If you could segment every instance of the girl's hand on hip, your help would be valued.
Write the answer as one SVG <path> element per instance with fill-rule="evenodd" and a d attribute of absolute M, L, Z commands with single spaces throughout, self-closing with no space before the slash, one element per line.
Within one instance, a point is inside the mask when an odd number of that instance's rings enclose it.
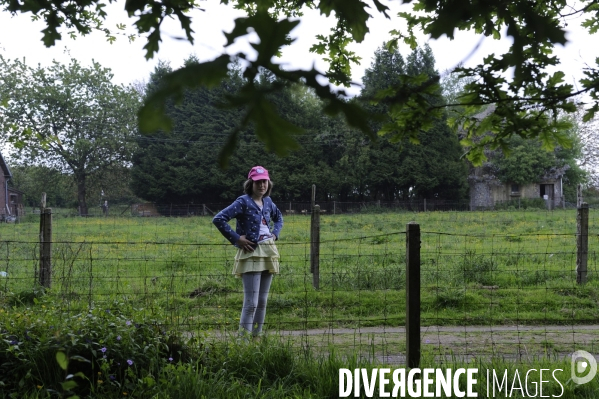
<path fill-rule="evenodd" d="M 253 252 L 255 243 L 247 239 L 245 235 L 241 235 L 237 242 L 237 246 L 242 249 L 246 252 Z"/>

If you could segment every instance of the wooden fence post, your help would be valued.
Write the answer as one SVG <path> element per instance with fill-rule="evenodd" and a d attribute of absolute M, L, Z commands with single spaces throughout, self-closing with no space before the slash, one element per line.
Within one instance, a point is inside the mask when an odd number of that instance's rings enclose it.
<path fill-rule="evenodd" d="M 39 280 L 39 284 L 43 287 L 50 288 L 51 284 L 52 258 L 51 260 L 52 246 L 52 208 L 44 208 L 40 213 L 40 259 Z"/>
<path fill-rule="evenodd" d="M 583 284 L 587 282 L 587 270 L 588 248 L 588 228 L 589 206 L 583 201 L 577 211 L 577 259 L 576 263 L 577 279 L 577 284 Z"/>
<path fill-rule="evenodd" d="M 411 222 L 406 225 L 406 349 L 406 355 L 407 367 L 412 368 L 418 368 L 420 363 L 421 346 L 420 331 L 420 254 L 420 225 L 414 222 Z"/>
<path fill-rule="evenodd" d="M 320 205 L 315 205 L 312 210 L 311 220 L 310 249 L 310 270 L 313 275 L 313 286 L 315 289 L 319 289 L 319 265 L 320 243 Z"/>

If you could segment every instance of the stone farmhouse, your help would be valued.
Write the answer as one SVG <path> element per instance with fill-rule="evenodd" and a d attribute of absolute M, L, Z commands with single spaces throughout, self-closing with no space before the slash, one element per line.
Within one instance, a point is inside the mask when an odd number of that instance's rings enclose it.
<path fill-rule="evenodd" d="M 555 168 L 550 171 L 544 176 L 536 182 L 524 185 L 509 183 L 503 183 L 494 175 L 488 166 L 480 166 L 482 167 L 472 168 L 468 177 L 470 194 L 470 206 L 471 210 L 484 209 L 491 209 L 498 203 L 510 201 L 514 201 L 514 203 L 520 199 L 544 199 L 549 210 L 565 206 L 565 202 L 563 192 L 562 180 L 565 172 L 569 167 Z"/>
<path fill-rule="evenodd" d="M 495 176 L 495 172 L 491 164 L 487 163 L 479 167 L 471 167 L 468 178 L 471 210 L 492 209 L 499 203 L 511 201 L 515 203 L 519 200 L 526 199 L 544 199 L 548 209 L 553 209 L 565 206 L 565 201 L 563 193 L 563 177 L 569 166 L 567 165 L 561 168 L 553 168 L 537 181 L 533 183 L 522 185 L 506 182 L 502 182 Z M 475 117 L 480 119 L 484 118 L 494 110 L 494 106 L 490 106 Z"/>

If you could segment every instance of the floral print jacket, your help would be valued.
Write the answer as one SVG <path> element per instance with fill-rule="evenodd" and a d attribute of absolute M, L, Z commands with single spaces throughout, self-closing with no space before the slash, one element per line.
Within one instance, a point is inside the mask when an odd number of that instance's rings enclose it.
<path fill-rule="evenodd" d="M 226 239 L 235 246 L 241 235 L 245 235 L 250 241 L 257 243 L 259 239 L 260 225 L 264 219 L 272 234 L 278 239 L 283 225 L 283 220 L 282 213 L 273 202 L 270 197 L 263 197 L 263 207 L 261 210 L 250 196 L 246 194 L 239 197 L 230 205 L 218 213 L 213 219 L 214 224 Z M 235 232 L 227 222 L 234 218 L 236 219 L 236 227 Z M 274 224 L 271 231 L 271 220 Z"/>

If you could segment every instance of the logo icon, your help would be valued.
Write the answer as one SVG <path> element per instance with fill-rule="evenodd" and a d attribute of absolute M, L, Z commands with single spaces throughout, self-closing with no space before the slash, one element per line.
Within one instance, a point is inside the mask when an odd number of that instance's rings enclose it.
<path fill-rule="evenodd" d="M 597 362 L 594 356 L 588 352 L 581 350 L 572 353 L 571 364 L 571 377 L 573 382 L 580 385 L 590 382 L 594 378 L 597 373 Z"/>

